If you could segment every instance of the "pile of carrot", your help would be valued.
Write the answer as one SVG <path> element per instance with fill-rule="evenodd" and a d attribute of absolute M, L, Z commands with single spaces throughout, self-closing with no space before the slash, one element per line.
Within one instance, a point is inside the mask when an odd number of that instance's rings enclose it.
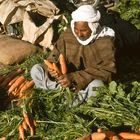
<path fill-rule="evenodd" d="M 13 97 L 12 96 L 19 98 L 22 98 L 24 96 L 23 93 L 25 91 L 28 89 L 33 87 L 34 85 L 34 84 L 33 80 L 29 81 L 24 78 L 24 76 L 20 75 L 22 76 L 18 76 L 13 79 L 8 85 L 9 86 L 8 91 L 9 96 Z"/>
<path fill-rule="evenodd" d="M 121 132 L 118 134 L 115 133 L 111 131 L 104 131 L 100 129 L 98 129 L 97 132 L 95 132 L 89 135 L 78 138 L 75 140 L 107 140 L 105 139 L 112 140 L 140 140 L 140 135 L 139 133 L 125 132 Z"/>
<path fill-rule="evenodd" d="M 19 98 L 23 97 L 23 92 L 30 88 L 32 88 L 34 85 L 34 83 L 31 79 L 30 81 L 28 80 L 23 76 L 24 72 L 22 69 L 18 69 L 16 70 L 11 72 L 4 76 L 0 76 L 0 82 L 1 80 L 0 84 L 1 82 L 0 86 L 6 89 L 8 93 L 8 95 L 11 99 L 15 98 Z"/>
<path fill-rule="evenodd" d="M 10 97 L 11 100 L 16 98 L 18 99 L 22 99 L 27 97 L 28 95 L 23 93 L 34 86 L 34 84 L 33 80 L 27 80 L 24 76 L 24 71 L 21 69 L 17 69 L 19 70 L 12 71 L 6 75 L 0 75 L 0 87 L 2 87 L 6 89 L 9 97 Z M 35 127 L 36 125 L 34 120 L 29 114 L 29 112 L 23 111 L 23 120 L 21 124 L 19 125 L 18 129 L 19 135 L 19 139 L 24 140 L 26 139 L 26 135 L 25 135 L 29 130 L 30 136 L 36 135 L 35 134 Z M 57 65 L 57 64 L 49 62 L 48 60 L 44 60 L 45 64 L 51 69 L 55 70 L 58 74 L 59 75 L 66 74 L 67 70 L 67 69 L 64 56 L 61 54 L 60 53 L 59 61 L 60 69 Z M 5 138 L 4 136 L 3 138 Z"/>

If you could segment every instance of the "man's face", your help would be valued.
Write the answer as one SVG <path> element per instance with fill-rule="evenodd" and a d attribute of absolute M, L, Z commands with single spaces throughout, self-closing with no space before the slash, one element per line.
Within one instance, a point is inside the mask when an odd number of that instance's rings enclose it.
<path fill-rule="evenodd" d="M 91 35 L 92 32 L 88 25 L 88 22 L 78 21 L 80 22 L 75 22 L 74 25 L 74 31 L 78 38 L 83 41 L 87 40 Z"/>

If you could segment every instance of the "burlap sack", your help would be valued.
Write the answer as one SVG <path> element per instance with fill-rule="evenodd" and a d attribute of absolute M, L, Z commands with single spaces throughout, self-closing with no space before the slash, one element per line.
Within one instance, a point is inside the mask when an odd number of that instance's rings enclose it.
<path fill-rule="evenodd" d="M 56 20 L 64 18 L 64 17 L 60 15 L 54 16 L 52 16 L 48 18 L 47 19 L 42 25 L 38 27 L 33 21 L 28 13 L 29 12 L 25 12 L 23 20 L 23 29 L 24 33 L 22 39 L 23 40 L 27 41 L 33 44 L 37 44 L 44 47 L 45 48 L 53 49 L 51 48 L 52 46 L 52 41 L 54 33 L 54 31 L 52 25 L 54 20 Z M 42 38 L 41 40 L 39 39 Z"/>
<path fill-rule="evenodd" d="M 27 58 L 27 57 L 32 55 L 37 52 L 37 47 L 34 45 L 25 41 L 17 39 L 4 35 L 0 35 L 0 63 L 5 64 L 3 65 L 8 65 L 17 64 L 21 62 Z"/>

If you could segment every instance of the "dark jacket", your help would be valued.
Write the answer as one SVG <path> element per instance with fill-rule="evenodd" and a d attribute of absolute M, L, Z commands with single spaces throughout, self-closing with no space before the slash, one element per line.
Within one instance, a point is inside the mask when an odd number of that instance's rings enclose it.
<path fill-rule="evenodd" d="M 65 57 L 67 65 L 68 71 L 67 73 L 72 82 L 75 82 L 77 85 L 77 89 L 81 90 L 82 89 L 86 88 L 86 87 L 89 83 L 95 79 L 99 79 L 107 82 L 111 80 L 112 74 L 116 72 L 115 61 L 115 50 L 113 40 L 110 36 L 100 38 L 88 45 L 84 46 L 78 43 L 78 42 L 73 34 L 72 35 L 71 29 L 67 29 L 66 31 L 62 33 L 55 46 L 48 58 L 49 61 L 57 63 L 60 53 L 62 53 Z"/>

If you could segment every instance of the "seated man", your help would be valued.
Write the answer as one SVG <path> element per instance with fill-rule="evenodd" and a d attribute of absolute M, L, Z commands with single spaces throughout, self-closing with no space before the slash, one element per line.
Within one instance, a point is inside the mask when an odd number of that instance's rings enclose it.
<path fill-rule="evenodd" d="M 100 20 L 100 12 L 95 9 L 90 5 L 82 5 L 76 10 L 72 12 L 72 16 L 71 27 L 62 33 L 50 55 L 48 56 L 47 60 L 52 63 L 57 64 L 59 61 L 60 54 L 62 54 L 65 58 L 67 69 L 67 73 L 59 75 L 56 71 L 44 65 L 38 64 L 34 65 L 31 71 L 31 76 L 34 81 L 37 88 L 48 89 L 56 89 L 59 87 L 69 88 L 79 95 L 80 94 L 83 96 L 80 99 L 82 102 L 86 100 L 91 96 L 95 96 L 95 92 L 93 91 L 93 87 L 101 86 L 105 82 L 111 82 L 112 74 L 116 72 L 115 59 L 114 35 L 114 31 L 110 28 L 106 27 L 101 27 L 98 21 Z"/>

